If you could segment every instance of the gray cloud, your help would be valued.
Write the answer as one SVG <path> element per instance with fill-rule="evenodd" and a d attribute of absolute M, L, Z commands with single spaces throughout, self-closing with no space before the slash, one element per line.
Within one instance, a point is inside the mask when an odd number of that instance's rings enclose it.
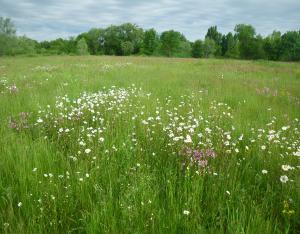
<path fill-rule="evenodd" d="M 208 27 L 214 25 L 218 26 L 219 31 L 226 33 L 233 30 L 235 25 L 239 23 L 245 23 L 252 24 L 260 34 L 265 35 L 269 34 L 275 29 L 284 32 L 288 30 L 300 30 L 300 0 L 274 0 L 270 1 L 252 0 L 216 0 L 212 1 L 204 0 L 154 0 L 150 1 L 146 0 L 64 0 L 0 0 L 0 16 L 10 17 L 15 23 L 18 29 L 18 34 L 24 34 L 38 40 L 52 39 L 60 37 L 66 38 L 88 30 L 93 27 L 104 27 L 114 24 L 120 24 L 126 22 L 130 22 L 135 23 L 144 28 L 155 28 L 160 32 L 170 29 L 174 29 L 183 33 L 188 39 L 193 40 L 204 37 Z"/>

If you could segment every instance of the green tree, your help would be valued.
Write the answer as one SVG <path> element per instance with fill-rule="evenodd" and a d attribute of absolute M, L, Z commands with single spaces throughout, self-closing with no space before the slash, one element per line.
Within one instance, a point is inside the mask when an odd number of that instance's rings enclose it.
<path fill-rule="evenodd" d="M 133 53 L 135 54 L 139 53 L 142 46 L 143 42 L 144 33 L 142 29 L 135 25 L 133 24 L 127 23 L 117 26 L 113 26 L 113 25 L 107 28 L 101 33 L 100 40 L 100 44 L 104 49 L 104 53 L 107 54 L 121 55 L 123 54 L 122 47 L 122 42 L 131 42 L 133 46 Z"/>
<path fill-rule="evenodd" d="M 223 50 L 224 56 L 231 58 L 239 58 L 239 42 L 237 38 L 233 36 L 233 34 L 232 33 L 228 33 L 223 40 L 225 41 L 222 48 Z"/>
<path fill-rule="evenodd" d="M 16 33 L 16 29 L 13 23 L 10 18 L 6 18 L 0 17 L 0 34 L 4 34 L 10 36 L 14 36 Z"/>
<path fill-rule="evenodd" d="M 205 39 L 203 46 L 203 53 L 204 57 L 213 57 L 215 53 L 216 49 L 216 44 L 214 40 L 210 39 Z"/>
<path fill-rule="evenodd" d="M 281 52 L 280 58 L 283 60 L 291 61 L 295 61 L 300 60 L 300 31 L 296 32 L 297 31 L 289 31 L 282 35 L 281 40 L 280 46 Z"/>
<path fill-rule="evenodd" d="M 133 53 L 134 49 L 133 43 L 129 41 L 124 41 L 126 42 L 122 42 L 121 45 L 122 51 L 122 55 L 128 56 L 129 55 Z"/>
<path fill-rule="evenodd" d="M 197 40 L 193 43 L 192 48 L 192 57 L 197 58 L 203 57 L 203 42 L 201 40 Z"/>
<path fill-rule="evenodd" d="M 254 47 L 256 46 L 255 39 L 255 35 L 256 33 L 254 27 L 250 25 L 243 24 L 239 24 L 235 26 L 235 29 L 236 35 L 239 41 L 239 47 L 241 58 L 247 58 L 245 59 L 254 58 L 255 56 L 255 49 Z"/>
<path fill-rule="evenodd" d="M 181 32 L 180 34 L 179 32 L 172 30 L 168 31 L 166 31 L 162 33 L 160 37 L 161 43 L 161 49 L 163 54 L 169 57 L 172 56 L 179 51 L 180 45 L 182 38 Z"/>
<path fill-rule="evenodd" d="M 222 34 L 217 31 L 217 26 L 213 26 L 209 28 L 206 34 L 205 39 L 210 39 L 214 41 L 215 43 L 215 53 L 213 53 L 217 56 L 222 54 Z"/>
<path fill-rule="evenodd" d="M 81 55 L 85 55 L 89 54 L 88 49 L 88 47 L 85 39 L 83 38 L 81 38 L 77 43 L 77 54 Z"/>
<path fill-rule="evenodd" d="M 280 51 L 281 37 L 281 33 L 278 31 L 273 31 L 273 33 L 265 38 L 264 41 L 264 45 L 263 45 L 265 53 L 266 53 L 266 58 L 272 60 L 278 60 L 280 57 Z"/>
<path fill-rule="evenodd" d="M 143 48 L 143 52 L 147 55 L 152 55 L 154 53 L 158 46 L 159 42 L 159 38 L 157 33 L 154 29 L 150 29 L 146 31 L 145 31 L 144 35 Z"/>

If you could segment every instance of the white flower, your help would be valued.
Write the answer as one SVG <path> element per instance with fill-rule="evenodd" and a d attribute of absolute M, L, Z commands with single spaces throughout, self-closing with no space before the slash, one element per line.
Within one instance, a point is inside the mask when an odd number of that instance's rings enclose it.
<path fill-rule="evenodd" d="M 100 137 L 99 140 L 100 142 L 104 142 L 104 138 L 102 137 Z"/>
<path fill-rule="evenodd" d="M 63 127 L 62 129 L 61 127 L 59 130 L 60 133 L 64 131 Z"/>
<path fill-rule="evenodd" d="M 185 140 L 183 141 L 186 143 L 192 143 L 192 140 L 190 135 L 187 135 Z"/>
<path fill-rule="evenodd" d="M 22 206 L 22 202 L 18 202 L 17 206 L 20 207 Z"/>
<path fill-rule="evenodd" d="M 36 172 L 37 170 L 37 168 L 33 168 L 32 172 Z"/>
<path fill-rule="evenodd" d="M 144 121 L 143 119 L 142 124 L 147 125 L 148 123 L 145 119 Z"/>
<path fill-rule="evenodd" d="M 37 121 L 38 123 L 42 123 L 44 121 L 40 118 L 38 118 Z"/>
<path fill-rule="evenodd" d="M 90 176 L 87 172 L 85 176 L 88 178 L 90 177 Z"/>
<path fill-rule="evenodd" d="M 267 174 L 269 172 L 267 170 L 263 169 L 262 172 L 262 174 Z"/>
<path fill-rule="evenodd" d="M 226 193 L 229 195 L 231 194 L 227 189 Z"/>
<path fill-rule="evenodd" d="M 265 150 L 266 148 L 265 144 L 264 146 L 263 144 L 261 147 L 262 150 Z"/>
<path fill-rule="evenodd" d="M 283 126 L 282 129 L 283 130 L 285 131 L 286 130 L 291 126 Z"/>
<path fill-rule="evenodd" d="M 285 183 L 289 180 L 287 176 L 285 175 L 281 176 L 280 177 L 280 181 L 283 183 Z"/>
<path fill-rule="evenodd" d="M 296 156 L 300 157 L 300 151 L 296 152 L 294 152 L 293 155 Z"/>
<path fill-rule="evenodd" d="M 292 169 L 294 168 L 289 165 L 282 165 L 281 167 L 283 171 L 293 170 Z"/>
<path fill-rule="evenodd" d="M 240 141 L 244 140 L 243 139 L 243 133 L 239 138 Z"/>
<path fill-rule="evenodd" d="M 91 152 L 91 149 L 85 149 L 85 153 L 88 154 Z"/>
<path fill-rule="evenodd" d="M 184 210 L 183 213 L 185 215 L 189 215 L 190 213 L 190 211 L 186 210 Z"/>

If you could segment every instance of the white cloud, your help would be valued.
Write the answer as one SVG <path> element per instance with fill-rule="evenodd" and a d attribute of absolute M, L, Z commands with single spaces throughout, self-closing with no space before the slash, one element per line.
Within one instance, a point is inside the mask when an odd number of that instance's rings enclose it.
<path fill-rule="evenodd" d="M 150 1 L 146 0 L 87 0 L 83 1 L 75 0 L 66 0 L 62 1 L 58 0 L 0 0 L 0 15 L 12 18 L 18 29 L 19 34 L 24 34 L 35 39 L 41 40 L 72 36 L 88 30 L 93 27 L 106 27 L 112 24 L 120 24 L 126 22 L 130 22 L 135 23 L 144 28 L 149 28 L 153 27 L 160 32 L 170 29 L 178 30 L 184 34 L 188 39 L 193 40 L 204 37 L 208 27 L 217 24 L 219 32 L 226 33 L 233 30 L 235 25 L 239 23 L 246 23 L 251 24 L 256 28 L 258 33 L 265 35 L 271 33 L 274 29 L 282 31 L 293 30 L 299 30 L 300 14 L 300 1 L 296 0 L 275 0 L 271 1 L 251 0 L 217 0 L 213 1 L 203 0 L 154 0 Z"/>

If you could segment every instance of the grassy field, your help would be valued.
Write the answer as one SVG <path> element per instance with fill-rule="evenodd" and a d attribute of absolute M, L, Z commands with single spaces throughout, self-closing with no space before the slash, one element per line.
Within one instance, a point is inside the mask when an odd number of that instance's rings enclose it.
<path fill-rule="evenodd" d="M 300 233 L 300 64 L 261 61 L 209 60 L 130 57 L 62 57 L 0 58 L 0 233 Z"/>

